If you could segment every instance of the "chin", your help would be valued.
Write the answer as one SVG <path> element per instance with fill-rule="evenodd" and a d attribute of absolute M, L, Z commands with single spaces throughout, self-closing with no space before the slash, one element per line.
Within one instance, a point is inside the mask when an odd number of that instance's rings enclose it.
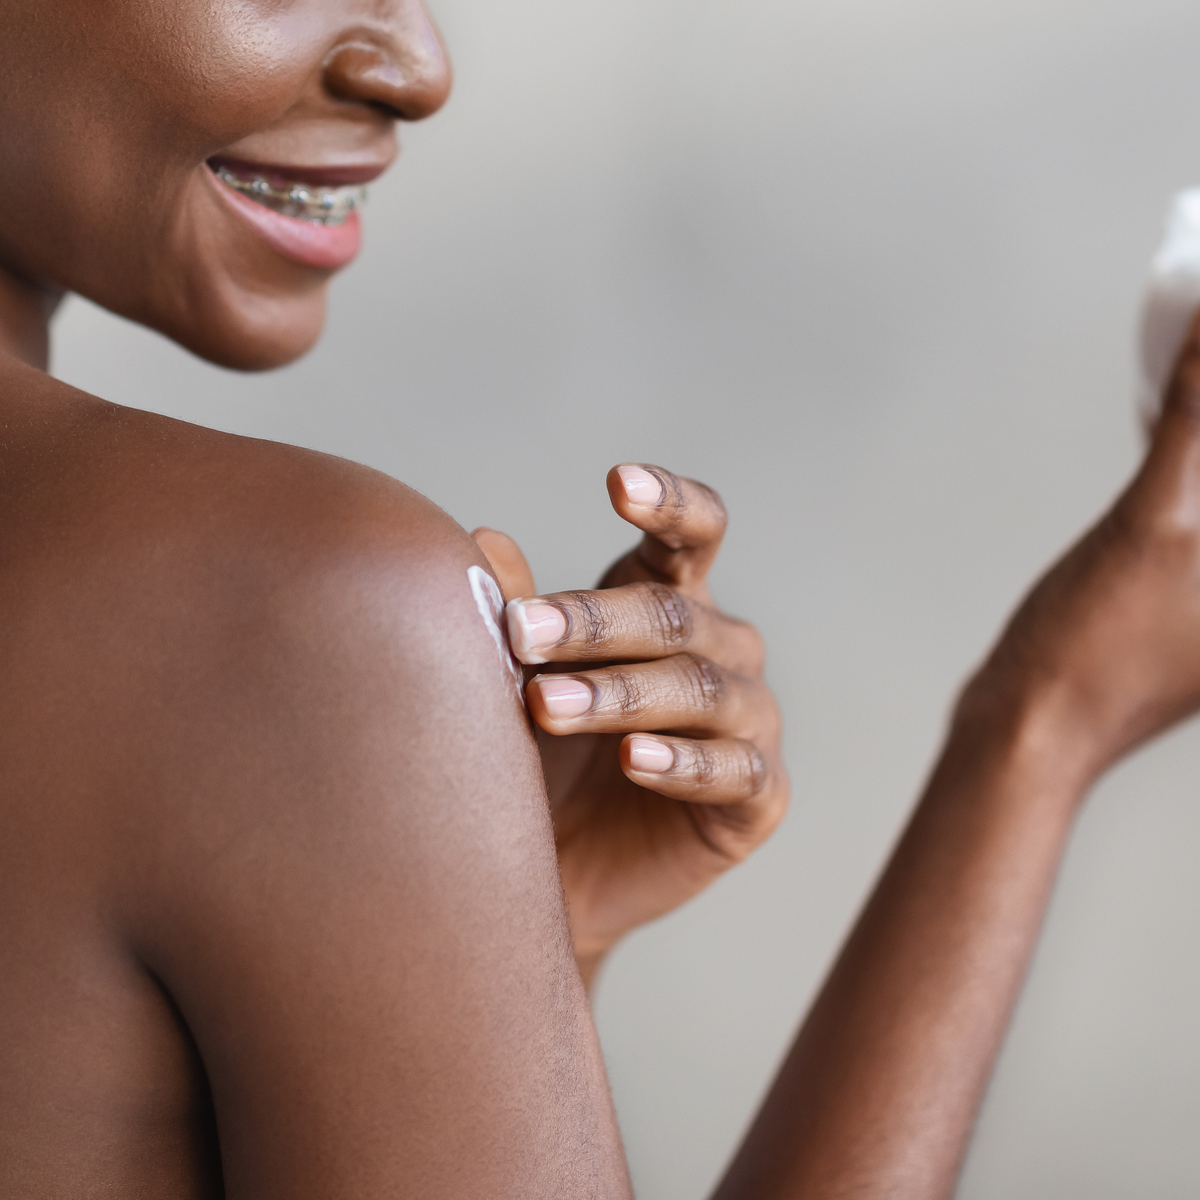
<path fill-rule="evenodd" d="M 148 314 L 135 315 L 134 319 L 154 328 L 198 356 L 219 366 L 240 371 L 264 371 L 287 365 L 305 355 L 317 342 L 325 326 L 327 289 L 324 283 L 305 295 L 269 298 L 260 296 L 244 297 L 239 304 L 205 305 L 188 313 L 185 319 L 158 319 Z"/>

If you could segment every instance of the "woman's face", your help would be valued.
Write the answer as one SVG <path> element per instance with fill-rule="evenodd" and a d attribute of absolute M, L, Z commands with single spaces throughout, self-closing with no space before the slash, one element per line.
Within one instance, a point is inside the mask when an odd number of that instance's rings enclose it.
<path fill-rule="evenodd" d="M 427 116 L 441 106 L 449 90 L 450 70 L 440 38 L 420 0 L 58 0 L 4 0 L 0 63 L 0 267 L 34 282 L 76 292 L 166 334 L 206 358 L 232 367 L 263 368 L 289 361 L 311 346 L 323 324 L 325 287 L 333 272 L 353 258 L 359 239 L 357 189 L 387 168 L 397 153 L 394 122 Z"/>

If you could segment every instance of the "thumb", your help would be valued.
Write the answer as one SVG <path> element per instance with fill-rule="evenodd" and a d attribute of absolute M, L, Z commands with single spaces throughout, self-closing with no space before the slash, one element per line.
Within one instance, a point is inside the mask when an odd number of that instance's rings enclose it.
<path fill-rule="evenodd" d="M 1199 314 L 1185 339 L 1164 393 L 1161 413 L 1151 432 L 1152 438 L 1147 455 L 1130 489 L 1131 496 L 1139 509 L 1145 505 L 1152 511 L 1194 524 L 1200 514 L 1200 318 Z"/>
<path fill-rule="evenodd" d="M 1200 419 L 1200 311 L 1198 311 L 1192 322 L 1176 360 L 1164 394 L 1163 405 L 1163 419 L 1169 415 L 1189 417 L 1193 423 Z M 1160 418 L 1159 427 L 1164 422 Z"/>
<path fill-rule="evenodd" d="M 516 598 L 535 594 L 534 578 L 525 556 L 514 539 L 505 533 L 486 527 L 480 527 L 472 531 L 471 535 L 486 557 L 497 579 L 505 602 Z"/>

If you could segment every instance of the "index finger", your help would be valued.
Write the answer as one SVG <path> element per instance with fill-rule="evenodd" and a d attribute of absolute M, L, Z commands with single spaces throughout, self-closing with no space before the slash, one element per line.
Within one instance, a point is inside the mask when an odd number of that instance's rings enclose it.
<path fill-rule="evenodd" d="M 746 675 L 761 675 L 763 653 L 761 637 L 753 627 L 667 585 L 653 582 L 644 582 L 612 588 L 515 599 L 507 603 L 506 616 L 512 649 L 522 663 L 609 661 L 640 661 L 689 652 L 710 658 L 722 666 Z"/>
<path fill-rule="evenodd" d="M 706 576 L 719 551 L 727 522 L 726 509 L 719 495 L 709 486 L 650 464 L 621 464 L 609 471 L 606 482 L 615 512 L 645 533 L 641 544 L 611 567 L 599 585 L 606 588 L 633 582 L 650 581 L 667 583 L 687 593 L 707 598 Z"/>

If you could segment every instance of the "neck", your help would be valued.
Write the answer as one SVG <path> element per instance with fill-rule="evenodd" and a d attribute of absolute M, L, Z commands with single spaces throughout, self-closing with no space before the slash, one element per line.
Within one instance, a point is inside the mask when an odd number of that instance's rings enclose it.
<path fill-rule="evenodd" d="M 64 294 L 59 290 L 33 283 L 0 266 L 0 354 L 14 357 L 28 365 L 44 371 L 48 369 L 49 349 L 49 322 Z"/>

